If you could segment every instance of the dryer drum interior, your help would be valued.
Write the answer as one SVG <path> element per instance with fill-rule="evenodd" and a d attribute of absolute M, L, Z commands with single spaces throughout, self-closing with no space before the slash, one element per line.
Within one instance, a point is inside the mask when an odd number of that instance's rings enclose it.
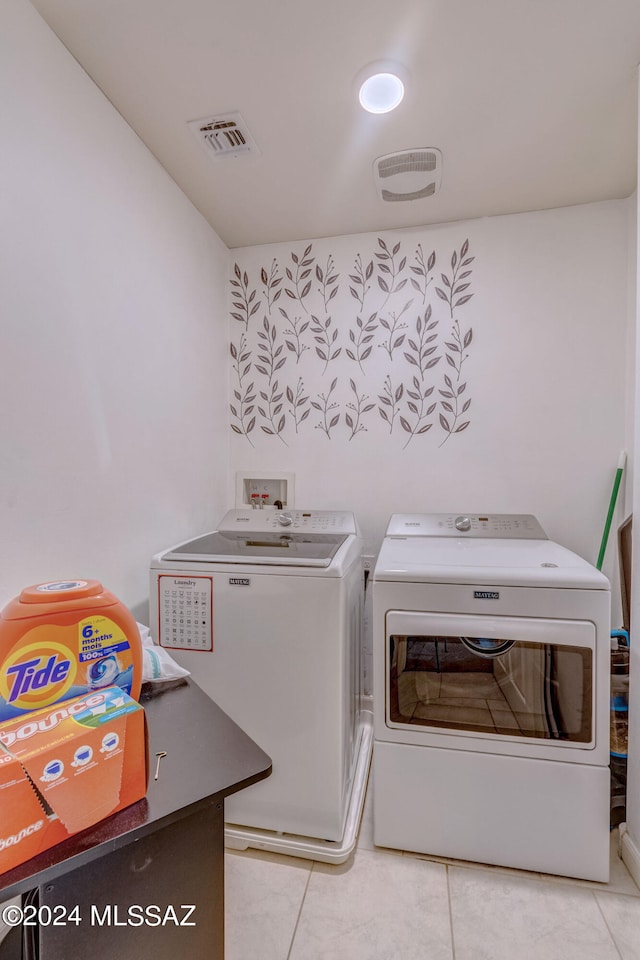
<path fill-rule="evenodd" d="M 478 732 L 497 737 L 535 738 L 547 741 L 590 743 L 593 731 L 592 701 L 593 661 L 591 648 L 569 645 L 463 636 L 393 636 L 389 637 L 389 697 L 390 719 L 393 723 Z"/>
<path fill-rule="evenodd" d="M 471 652 L 481 657 L 492 658 L 499 656 L 508 651 L 515 644 L 516 640 L 499 640 L 484 638 L 460 637 L 462 644 Z"/>

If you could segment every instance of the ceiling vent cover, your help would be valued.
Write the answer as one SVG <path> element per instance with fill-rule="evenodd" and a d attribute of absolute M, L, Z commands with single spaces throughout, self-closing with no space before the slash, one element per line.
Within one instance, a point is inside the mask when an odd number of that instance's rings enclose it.
<path fill-rule="evenodd" d="M 441 181 L 442 157 L 440 150 L 433 148 L 422 148 L 402 151 L 377 158 L 373 163 L 375 181 L 378 193 L 382 200 L 391 202 L 423 199 L 434 195 L 439 189 Z"/>
<path fill-rule="evenodd" d="M 258 149 L 241 115 L 236 112 L 209 117 L 188 122 L 189 127 L 197 138 L 209 156 L 215 160 L 248 155 L 255 155 L 259 153 Z"/>

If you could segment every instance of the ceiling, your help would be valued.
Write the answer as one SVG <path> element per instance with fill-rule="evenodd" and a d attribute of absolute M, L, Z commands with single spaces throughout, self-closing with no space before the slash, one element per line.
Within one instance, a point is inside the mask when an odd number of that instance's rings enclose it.
<path fill-rule="evenodd" d="M 31 0 L 34 6 L 229 247 L 384 230 L 626 197 L 636 188 L 637 66 L 640 59 L 640 2 L 633 0 L 349 0 Z M 373 159 L 396 151 L 434 146 L 442 151 L 442 186 L 434 197 L 399 203 L 381 201 L 374 186 Z M 357 103 L 356 76 L 367 63 L 389 59 L 400 63 L 410 74 L 405 99 L 395 112 L 380 116 L 365 114 Z M 213 161 L 194 137 L 186 122 L 239 110 L 259 150 L 257 154 Z"/>

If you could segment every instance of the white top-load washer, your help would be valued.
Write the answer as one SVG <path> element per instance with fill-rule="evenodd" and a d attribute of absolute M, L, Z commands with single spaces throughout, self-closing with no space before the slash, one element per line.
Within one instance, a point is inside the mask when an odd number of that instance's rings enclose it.
<path fill-rule="evenodd" d="M 379 845 L 590 879 L 607 880 L 609 866 L 609 662 L 610 596 L 608 579 L 580 557 L 549 539 L 532 515 L 433 515 L 392 516 L 378 558 L 373 577 L 374 697 L 374 838 Z"/>
<path fill-rule="evenodd" d="M 227 845 L 242 848 L 252 846 L 330 862 L 343 862 L 354 847 L 363 803 L 372 744 L 371 717 L 361 710 L 360 653 L 363 595 L 362 542 L 353 513 L 339 511 L 244 509 L 228 511 L 217 530 L 158 554 L 151 562 L 150 621 L 152 636 L 192 673 L 193 679 L 273 758 L 272 776 L 227 799 L 225 813 Z"/>

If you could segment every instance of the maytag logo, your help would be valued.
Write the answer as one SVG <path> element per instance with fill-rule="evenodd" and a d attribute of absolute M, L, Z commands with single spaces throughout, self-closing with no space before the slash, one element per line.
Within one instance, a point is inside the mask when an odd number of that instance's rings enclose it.
<path fill-rule="evenodd" d="M 499 600 L 500 594 L 498 591 L 490 591 L 474 590 L 474 599 L 489 600 Z"/>
<path fill-rule="evenodd" d="M 250 586 L 251 581 L 250 578 L 229 578 L 229 585 L 242 586 Z"/>

